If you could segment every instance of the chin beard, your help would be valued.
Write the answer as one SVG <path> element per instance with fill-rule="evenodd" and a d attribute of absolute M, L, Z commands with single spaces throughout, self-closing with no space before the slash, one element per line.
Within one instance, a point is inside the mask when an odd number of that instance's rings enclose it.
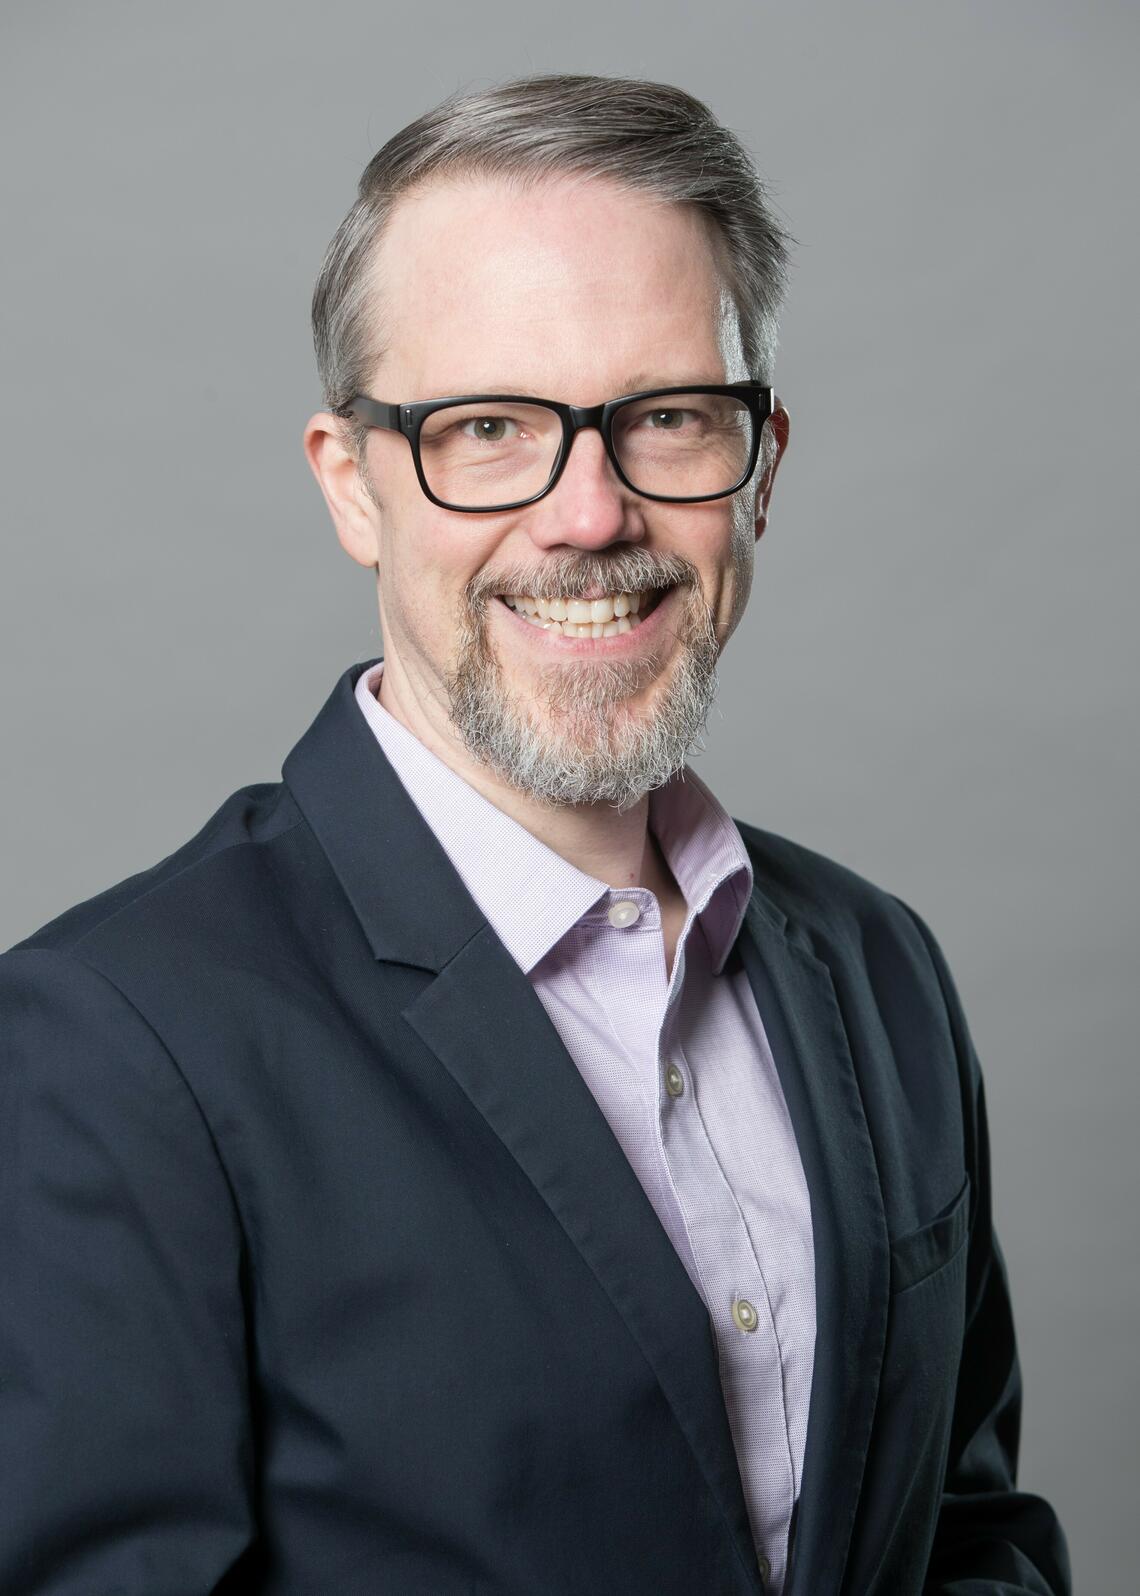
<path fill-rule="evenodd" d="M 696 571 L 685 561 L 658 565 L 652 580 L 626 556 L 605 561 L 575 559 L 572 574 L 553 579 L 555 591 L 585 590 L 595 581 L 610 591 L 626 591 L 645 586 L 684 586 L 676 637 L 680 652 L 654 702 L 639 715 L 630 707 L 634 699 L 657 679 L 651 660 L 575 661 L 549 666 L 535 676 L 533 691 L 524 698 L 508 690 L 488 636 L 487 606 L 496 600 L 485 578 L 464 596 L 456 665 L 444 678 L 450 718 L 468 751 L 518 791 L 550 807 L 605 802 L 626 810 L 671 778 L 700 744 L 716 689 L 719 648 L 712 615 L 701 597 Z M 515 579 L 496 591 L 531 591 L 524 580 Z"/>

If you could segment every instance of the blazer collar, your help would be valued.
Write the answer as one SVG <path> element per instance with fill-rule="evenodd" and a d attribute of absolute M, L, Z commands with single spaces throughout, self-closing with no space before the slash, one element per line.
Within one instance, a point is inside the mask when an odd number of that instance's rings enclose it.
<path fill-rule="evenodd" d="M 464 888 L 448 857 L 406 793 L 353 698 L 358 677 L 377 660 L 354 665 L 342 675 L 316 719 L 285 759 L 282 769 L 284 780 L 324 851 L 361 924 L 375 958 L 440 971 L 486 923 L 484 916 Z"/>

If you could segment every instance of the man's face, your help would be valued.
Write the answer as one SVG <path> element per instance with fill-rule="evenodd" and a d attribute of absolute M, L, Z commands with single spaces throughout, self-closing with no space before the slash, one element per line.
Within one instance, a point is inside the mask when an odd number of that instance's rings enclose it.
<path fill-rule="evenodd" d="M 701 729 L 715 683 L 715 663 L 747 600 L 753 560 L 755 482 L 730 499 L 676 506 L 642 499 L 617 479 L 596 431 L 579 432 L 559 484 L 544 500 L 516 511 L 470 514 L 440 509 L 421 494 L 406 439 L 373 429 L 364 459 L 368 528 L 349 551 L 376 569 L 385 642 L 385 683 L 404 720 L 430 743 L 450 737 L 516 788 L 548 802 L 631 801 L 675 770 Z M 474 179 L 430 186 L 399 203 L 373 266 L 387 337 L 367 391 L 389 402 L 498 391 L 588 405 L 647 387 L 738 381 L 745 377 L 735 314 L 729 311 L 709 241 L 697 216 L 608 183 L 558 178 L 526 190 Z M 567 636 L 526 616 L 542 601 L 601 600 L 603 636 Z M 610 625 L 605 600 L 617 601 Z"/>

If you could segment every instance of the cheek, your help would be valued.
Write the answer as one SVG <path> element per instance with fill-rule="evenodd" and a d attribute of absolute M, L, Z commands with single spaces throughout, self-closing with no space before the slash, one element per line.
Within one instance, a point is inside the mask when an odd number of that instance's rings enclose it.
<path fill-rule="evenodd" d="M 732 507 L 732 544 L 733 562 L 737 569 L 744 568 L 751 572 L 754 561 L 756 542 L 755 520 L 757 495 L 754 484 L 750 484 L 731 501 Z"/>
<path fill-rule="evenodd" d="M 421 517 L 414 523 L 381 535 L 378 568 L 378 584 L 386 634 L 436 656 L 450 653 L 454 647 L 456 632 L 464 607 L 464 591 L 480 567 L 479 546 L 464 529 L 441 528 Z"/>
<path fill-rule="evenodd" d="M 718 546 L 706 555 L 704 563 L 711 584 L 710 597 L 722 642 L 727 640 L 738 623 L 749 598 L 754 568 L 755 542 L 751 502 L 745 494 L 732 500 L 728 517 L 723 526 Z"/>
<path fill-rule="evenodd" d="M 747 564 L 742 564 L 737 573 L 735 580 L 735 588 L 726 639 L 734 631 L 742 616 L 749 599 L 752 585 L 753 567 L 750 548 Z"/>
<path fill-rule="evenodd" d="M 706 541 L 699 554 L 695 550 L 693 556 L 706 575 L 715 608 L 720 609 L 726 606 L 736 609 L 742 588 L 746 592 L 750 584 L 754 555 L 754 530 L 749 502 L 738 497 L 731 502 L 715 536 Z"/>

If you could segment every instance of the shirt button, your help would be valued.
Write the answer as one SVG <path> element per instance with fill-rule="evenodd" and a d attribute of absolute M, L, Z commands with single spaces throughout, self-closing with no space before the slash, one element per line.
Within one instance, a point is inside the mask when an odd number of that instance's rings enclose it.
<path fill-rule="evenodd" d="M 759 1570 L 763 1583 L 767 1585 L 771 1577 L 771 1565 L 767 1557 L 760 1555 L 758 1559 Z"/>
<path fill-rule="evenodd" d="M 758 1326 L 758 1315 L 754 1306 L 746 1299 L 741 1298 L 734 1301 L 732 1307 L 732 1315 L 735 1322 L 740 1329 L 746 1332 L 754 1332 Z"/>
<path fill-rule="evenodd" d="M 674 1064 L 670 1062 L 665 1072 L 665 1082 L 668 1093 L 674 1098 L 678 1098 L 684 1093 L 684 1078 L 680 1069 Z"/>
<path fill-rule="evenodd" d="M 612 904 L 608 911 L 608 918 L 612 926 L 621 929 L 627 928 L 633 925 L 639 920 L 641 911 L 635 902 L 628 900 L 622 900 Z"/>

